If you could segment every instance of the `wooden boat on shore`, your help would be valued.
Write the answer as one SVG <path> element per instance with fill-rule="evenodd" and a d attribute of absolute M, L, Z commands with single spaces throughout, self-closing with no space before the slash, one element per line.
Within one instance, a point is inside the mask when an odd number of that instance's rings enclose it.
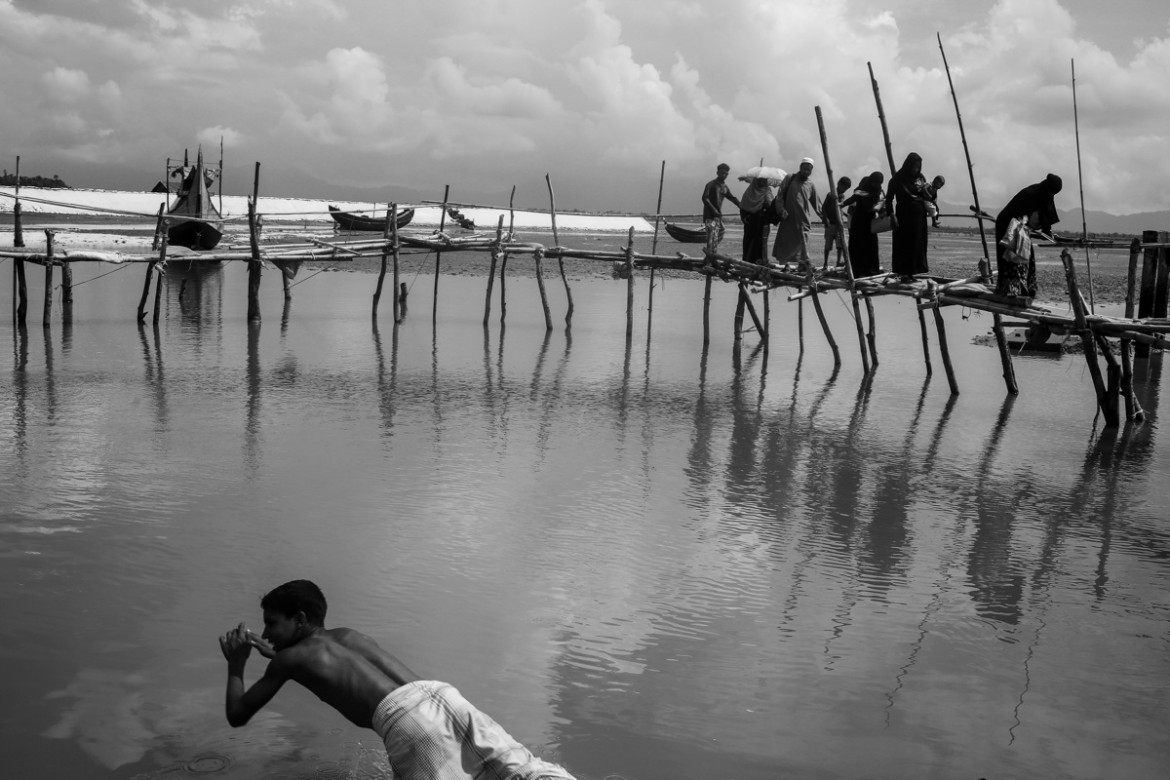
<path fill-rule="evenodd" d="M 218 175 L 218 171 L 211 171 L 204 164 L 201 148 L 194 166 L 184 165 L 175 167 L 169 171 L 169 176 L 183 176 L 175 201 L 168 209 L 166 221 L 168 226 L 167 239 L 169 244 L 197 250 L 215 249 L 222 237 L 222 217 L 212 200 L 209 188 L 211 182 Z"/>
<path fill-rule="evenodd" d="M 384 232 L 389 224 L 388 217 L 370 217 L 346 212 L 333 205 L 329 205 L 328 209 L 332 218 L 342 230 L 376 232 Z M 415 212 L 412 207 L 396 212 L 396 221 L 398 229 L 404 227 L 412 221 Z"/>
<path fill-rule="evenodd" d="M 1009 348 L 1018 351 L 1024 351 L 1058 353 L 1063 352 L 1063 347 L 1070 335 L 1066 332 L 1059 332 L 1041 323 L 1003 321 L 1005 339 Z"/>
<path fill-rule="evenodd" d="M 706 243 L 707 239 L 707 230 L 705 226 L 701 226 L 697 228 L 679 225 L 667 222 L 665 225 L 665 229 L 668 235 L 675 240 L 681 243 Z"/>

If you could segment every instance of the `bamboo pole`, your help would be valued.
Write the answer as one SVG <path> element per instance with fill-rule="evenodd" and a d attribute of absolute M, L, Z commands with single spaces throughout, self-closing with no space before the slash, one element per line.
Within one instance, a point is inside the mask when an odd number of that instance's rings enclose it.
<path fill-rule="evenodd" d="M 62 318 L 64 324 L 68 324 L 72 321 L 73 307 L 73 290 L 72 265 L 67 253 L 61 260 L 62 276 Z"/>
<path fill-rule="evenodd" d="M 1125 400 L 1127 420 L 1136 420 L 1144 418 L 1144 413 L 1134 391 L 1133 383 L 1132 349 L 1130 340 L 1122 337 L 1120 341 L 1122 370 L 1122 390 Z M 1128 320 L 1134 317 L 1135 301 L 1136 269 L 1141 256 L 1141 249 L 1140 240 L 1135 237 L 1131 243 L 1130 258 L 1127 275 L 1127 282 L 1124 315 Z"/>
<path fill-rule="evenodd" d="M 705 275 L 705 280 L 703 304 L 703 344 L 704 350 L 710 344 L 710 308 L 711 298 L 712 276 L 711 272 Z"/>
<path fill-rule="evenodd" d="M 406 285 L 400 281 L 400 246 L 397 221 L 396 215 L 389 222 L 391 245 L 393 293 L 394 297 L 392 309 L 393 319 L 396 328 L 405 315 L 406 295 Z"/>
<path fill-rule="evenodd" d="M 442 251 L 437 250 L 435 260 L 435 275 L 433 289 L 432 314 L 432 325 L 437 325 L 438 296 L 440 269 L 440 262 Z M 439 228 L 439 234 L 443 233 L 445 226 L 450 185 L 445 185 Z"/>
<path fill-rule="evenodd" d="M 392 202 L 388 204 L 388 213 L 387 222 L 383 232 L 383 239 L 388 243 L 382 248 L 379 274 L 372 302 L 372 316 L 376 317 L 381 295 L 388 266 L 388 253 L 391 242 L 391 225 L 396 225 L 396 203 Z"/>
<path fill-rule="evenodd" d="M 941 35 L 936 33 L 943 62 L 951 92 L 970 179 L 973 201 L 976 215 L 982 214 L 971 157 L 956 93 L 941 39 Z M 1014 371 L 1014 367 L 1003 329 L 1002 317 L 997 313 L 993 313 L 993 331 L 1001 361 L 1001 367 L 1008 394 L 1017 394 L 1019 390 Z M 984 256 L 980 269 L 985 284 L 991 280 L 991 261 L 983 219 L 976 219 Z"/>
<path fill-rule="evenodd" d="M 503 231 L 504 215 L 500 214 L 497 225 L 496 238 L 490 255 L 491 261 L 486 289 L 484 314 L 482 323 L 486 328 L 489 322 L 491 307 L 491 299 L 498 259 L 503 253 Z"/>
<path fill-rule="evenodd" d="M 949 352 L 949 348 L 946 336 L 945 324 L 940 309 L 936 306 L 933 310 L 935 323 L 939 338 L 939 348 L 948 382 L 952 395 L 958 395 L 959 391 Z"/>
<path fill-rule="evenodd" d="M 154 270 L 157 260 L 152 258 L 148 263 L 144 279 L 143 287 L 137 311 L 137 323 L 141 325 L 145 320 L 146 313 L 145 310 L 149 296 L 152 274 Z"/>
<path fill-rule="evenodd" d="M 804 301 L 803 298 L 798 301 L 798 333 L 799 353 L 803 355 L 804 349 L 804 316 L 803 305 Z"/>
<path fill-rule="evenodd" d="M 560 275 L 564 286 L 567 302 L 567 307 L 565 319 L 566 328 L 570 328 L 574 309 L 574 305 L 571 290 L 564 269 L 563 256 L 558 255 L 558 263 Z M 550 199 L 550 211 L 551 225 L 555 244 L 559 247 L 560 243 L 557 235 L 555 198 L 550 176 L 547 172 L 545 177 Z M 631 227 L 631 243 L 633 231 Z"/>
<path fill-rule="evenodd" d="M 509 253 L 505 252 L 500 265 L 500 321 L 501 327 L 504 325 L 506 317 L 506 270 Z M 514 235 L 514 199 L 517 186 L 513 185 L 511 191 L 509 202 L 509 218 L 508 239 L 510 243 Z"/>
<path fill-rule="evenodd" d="M 741 340 L 742 336 L 743 321 L 745 306 L 745 298 L 741 291 L 737 295 L 737 303 L 733 321 L 734 336 L 733 341 L 737 342 Z"/>
<path fill-rule="evenodd" d="M 23 260 L 18 258 L 13 261 L 13 304 L 14 322 L 18 327 L 25 328 L 27 313 L 27 291 L 26 274 Z M 23 239 L 22 222 L 22 208 L 20 200 L 20 155 L 16 159 L 15 186 L 15 194 L 13 210 L 14 216 L 14 234 L 13 239 L 15 248 L 23 248 L 25 244 Z"/>
<path fill-rule="evenodd" d="M 22 328 L 26 326 L 28 303 L 28 294 L 24 259 L 14 258 L 15 292 L 15 305 L 14 314 L 17 327 Z"/>
<path fill-rule="evenodd" d="M 163 276 L 165 272 L 167 255 L 168 239 L 165 233 L 160 243 L 159 256 L 159 265 L 155 280 L 155 294 L 154 298 L 155 304 L 152 316 L 152 323 L 156 328 L 159 324 L 162 306 L 161 297 Z"/>
<path fill-rule="evenodd" d="M 657 254 L 657 247 L 659 232 L 661 207 L 664 187 L 665 159 L 661 164 L 658 197 L 655 212 L 654 230 L 652 242 L 651 254 Z M 653 315 L 653 300 L 656 281 L 656 267 L 652 266 L 650 272 L 648 296 L 647 334 L 649 339 Z"/>
<path fill-rule="evenodd" d="M 537 282 L 543 310 L 547 330 L 553 329 L 550 310 L 545 287 L 543 272 L 543 263 L 544 251 L 543 247 L 538 247 L 534 252 L 534 260 Z"/>
<path fill-rule="evenodd" d="M 44 328 L 49 328 L 51 324 L 51 318 L 53 283 L 54 249 L 53 245 L 54 233 L 50 230 L 45 230 L 46 245 L 45 274 L 44 302 L 42 323 Z"/>
<path fill-rule="evenodd" d="M 893 186 L 893 178 L 897 171 L 897 167 L 893 156 L 891 140 L 881 99 L 879 86 L 873 71 L 872 64 L 867 62 L 874 96 L 883 137 L 886 154 L 891 173 L 890 185 Z M 922 341 L 925 367 L 927 377 L 932 376 L 932 370 L 927 333 L 927 328 L 923 312 L 920 309 L 917 313 Z"/>
<path fill-rule="evenodd" d="M 634 229 L 631 225 L 628 232 L 628 239 L 626 249 L 626 261 L 625 266 L 627 281 L 627 300 L 626 335 L 627 341 L 632 338 L 633 328 L 634 282 L 634 265 L 633 261 L 634 253 L 633 247 L 634 233 Z"/>
<path fill-rule="evenodd" d="M 152 239 L 151 251 L 158 251 L 159 247 L 160 238 L 166 231 L 166 224 L 164 215 L 167 204 L 165 200 L 160 204 L 157 215 L 155 229 Z"/>
<path fill-rule="evenodd" d="M 814 292 L 810 297 L 813 303 L 815 311 L 819 320 L 834 357 L 834 366 L 837 367 L 841 366 L 841 361 L 839 348 L 832 334 L 819 299 L 820 295 Z M 809 279 L 810 285 L 816 286 L 813 280 L 813 275 L 810 262 L 809 267 Z"/>
<path fill-rule="evenodd" d="M 863 368 L 863 374 L 868 376 L 871 372 L 867 343 L 864 331 L 851 261 L 847 246 L 839 240 L 845 263 L 851 299 Z M 834 195 L 831 208 L 835 212 L 832 216 L 843 230 L 844 220 L 838 201 L 836 184 L 833 174 L 827 142 L 827 134 L 821 108 L 818 104 L 815 109 L 823 155 L 830 191 Z"/>
<path fill-rule="evenodd" d="M 259 242 L 260 227 L 257 212 L 260 166 L 260 162 L 255 162 L 253 195 L 248 204 L 249 238 L 251 257 L 248 267 L 247 318 L 248 322 L 259 322 L 261 318 L 259 302 L 259 291 L 261 282 L 262 264 Z"/>
<path fill-rule="evenodd" d="M 1116 406 L 1110 406 L 1107 389 L 1104 383 L 1096 355 L 1095 339 L 1086 320 L 1083 302 L 1080 295 L 1072 259 L 1067 249 L 1063 249 L 1060 256 L 1064 267 L 1077 329 L 1080 335 L 1088 367 L 1095 389 L 1099 407 L 1105 419 L 1105 427 L 1118 427 L 1119 423 Z"/>
<path fill-rule="evenodd" d="M 876 321 L 875 312 L 872 299 L 869 295 L 863 295 L 866 306 L 869 326 L 867 336 L 873 367 L 876 371 L 879 363 L 876 341 Z"/>
<path fill-rule="evenodd" d="M 1089 292 L 1089 309 L 1091 313 L 1095 313 L 1094 289 L 1089 248 L 1087 244 L 1088 236 L 1084 202 L 1082 169 L 1079 136 L 1079 120 L 1077 106 L 1076 79 L 1075 74 L 1075 59 L 1070 59 L 1072 95 L 1073 101 L 1075 141 L 1078 167 L 1078 180 L 1082 221 L 1082 240 L 1086 242 L 1085 249 L 1086 269 Z"/>
<path fill-rule="evenodd" d="M 16 156 L 16 163 L 14 197 L 14 247 L 23 248 L 25 245 L 23 237 L 22 218 L 22 206 L 20 200 L 20 156 Z"/>

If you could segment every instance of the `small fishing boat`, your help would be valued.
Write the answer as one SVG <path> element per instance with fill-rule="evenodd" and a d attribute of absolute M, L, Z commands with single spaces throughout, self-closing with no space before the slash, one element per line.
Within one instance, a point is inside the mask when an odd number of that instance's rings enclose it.
<path fill-rule="evenodd" d="M 668 235 L 675 240 L 681 243 L 706 243 L 707 239 L 707 230 L 705 226 L 700 226 L 696 228 L 674 224 L 667 222 L 665 225 L 665 229 Z"/>
<path fill-rule="evenodd" d="M 370 217 L 346 212 L 333 205 L 329 205 L 328 208 L 331 216 L 341 229 L 353 231 L 384 232 L 388 225 L 388 217 Z M 398 229 L 404 227 L 412 221 L 415 212 L 412 207 L 396 212 L 396 221 Z"/>
<path fill-rule="evenodd" d="M 1058 332 L 1041 323 L 1005 321 L 1003 324 L 1006 343 L 1010 349 L 1018 351 L 1027 351 L 1060 353 L 1069 336 L 1067 332 Z"/>
<path fill-rule="evenodd" d="M 215 248 L 222 237 L 222 217 L 212 200 L 209 187 L 220 173 L 205 166 L 201 149 L 199 149 L 195 166 L 189 166 L 185 158 L 183 165 L 170 168 L 168 176 L 182 177 L 175 201 L 169 208 L 167 214 L 167 239 L 169 244 L 197 250 L 209 250 Z"/>

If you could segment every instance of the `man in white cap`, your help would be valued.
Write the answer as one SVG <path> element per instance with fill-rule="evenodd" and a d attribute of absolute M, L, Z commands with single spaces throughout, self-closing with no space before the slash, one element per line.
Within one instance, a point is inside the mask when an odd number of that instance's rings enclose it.
<path fill-rule="evenodd" d="M 802 159 L 798 171 L 785 177 L 780 186 L 779 195 L 775 201 L 779 224 L 772 254 L 778 264 L 785 265 L 795 262 L 800 270 L 807 270 L 809 262 L 808 246 L 813 215 L 820 219 L 821 209 L 815 186 L 810 178 L 815 162 L 807 157 Z"/>

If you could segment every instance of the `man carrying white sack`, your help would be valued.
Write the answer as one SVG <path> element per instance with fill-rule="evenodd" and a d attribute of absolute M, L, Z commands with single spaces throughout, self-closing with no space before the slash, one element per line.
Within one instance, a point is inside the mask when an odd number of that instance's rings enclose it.
<path fill-rule="evenodd" d="M 497 777 L 512 780 L 573 780 L 572 776 L 558 765 L 539 759 L 446 683 L 422 680 L 365 634 L 348 628 L 325 629 L 324 619 L 327 606 L 321 590 L 309 580 L 296 580 L 277 587 L 261 599 L 265 629 L 259 638 L 242 624 L 220 637 L 221 650 L 229 665 L 225 704 L 227 719 L 233 727 L 243 726 L 289 679 L 301 684 L 356 725 L 376 731 L 383 739 L 395 780 L 468 780 L 479 777 Z M 263 676 L 246 691 L 243 680 L 244 666 L 253 646 L 270 662 Z"/>

